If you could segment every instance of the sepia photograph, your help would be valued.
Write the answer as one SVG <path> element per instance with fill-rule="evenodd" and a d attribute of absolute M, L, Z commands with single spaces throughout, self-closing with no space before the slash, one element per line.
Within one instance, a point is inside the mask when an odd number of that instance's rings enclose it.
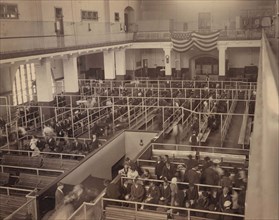
<path fill-rule="evenodd" d="M 279 220 L 279 8 L 279 0 L 0 0 L 0 219 L 7 220 Z"/>

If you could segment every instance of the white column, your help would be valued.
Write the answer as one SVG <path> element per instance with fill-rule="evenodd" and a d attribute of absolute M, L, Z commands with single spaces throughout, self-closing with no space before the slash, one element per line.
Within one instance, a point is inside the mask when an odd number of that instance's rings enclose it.
<path fill-rule="evenodd" d="M 77 60 L 77 56 L 68 56 L 64 58 L 63 59 L 64 78 L 64 88 L 66 93 L 77 93 L 79 90 L 78 77 Z"/>
<path fill-rule="evenodd" d="M 167 76 L 171 76 L 172 74 L 171 61 L 172 57 L 171 48 L 164 48 L 165 58 L 164 56 L 165 70 L 165 75 Z"/>
<path fill-rule="evenodd" d="M 37 101 L 40 102 L 49 102 L 53 100 L 52 86 L 52 81 L 51 64 L 49 59 L 43 58 L 39 63 L 35 63 L 36 81 L 37 97 Z"/>
<path fill-rule="evenodd" d="M 115 52 L 115 61 L 116 75 L 118 76 L 122 76 L 126 75 L 126 60 L 125 49 L 121 49 L 116 51 Z"/>
<path fill-rule="evenodd" d="M 218 46 L 219 54 L 219 76 L 225 76 L 225 74 L 226 68 L 225 70 L 226 64 L 226 51 L 227 47 L 223 46 Z"/>
<path fill-rule="evenodd" d="M 103 52 L 104 58 L 104 75 L 105 79 L 115 79 L 115 57 L 114 50 L 109 50 L 111 51 L 105 51 Z"/>
<path fill-rule="evenodd" d="M 179 71 L 181 70 L 181 58 L 180 53 L 176 52 L 175 55 L 175 69 Z"/>

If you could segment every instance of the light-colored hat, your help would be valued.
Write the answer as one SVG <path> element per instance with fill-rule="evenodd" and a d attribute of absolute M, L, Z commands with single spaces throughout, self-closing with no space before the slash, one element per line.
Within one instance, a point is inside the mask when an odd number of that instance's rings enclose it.
<path fill-rule="evenodd" d="M 214 159 L 213 162 L 214 164 L 218 164 L 222 162 L 221 161 L 220 159 Z"/>
<path fill-rule="evenodd" d="M 171 183 L 176 184 L 177 182 L 177 178 L 175 177 L 173 177 L 171 181 Z"/>
<path fill-rule="evenodd" d="M 231 206 L 231 201 L 228 200 L 224 202 L 224 207 L 228 207 Z"/>

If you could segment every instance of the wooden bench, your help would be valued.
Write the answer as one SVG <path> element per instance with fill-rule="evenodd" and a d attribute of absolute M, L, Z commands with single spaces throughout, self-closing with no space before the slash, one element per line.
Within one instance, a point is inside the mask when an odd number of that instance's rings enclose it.
<path fill-rule="evenodd" d="M 134 129 L 138 130 L 143 126 L 148 123 L 156 117 L 156 114 L 152 113 L 152 114 L 147 117 L 147 118 L 143 120 L 138 123 L 137 123 L 133 126 L 131 127 Z"/>
<path fill-rule="evenodd" d="M 41 167 L 42 162 L 42 158 L 40 157 L 34 157 L 22 156 L 18 156 L 6 154 L 6 155 L 3 156 L 2 160 L 2 164 L 5 165 L 23 166 L 24 167 L 34 167 L 38 168 Z"/>
<path fill-rule="evenodd" d="M 246 106 L 245 111 L 243 117 L 242 123 L 240 131 L 239 139 L 238 140 L 238 144 L 243 146 L 244 148 L 245 143 L 245 139 L 247 126 L 249 121 L 248 119 L 249 119 L 248 115 L 249 111 L 249 104 L 246 103 Z"/>
<path fill-rule="evenodd" d="M 21 173 L 20 173 L 19 177 L 19 181 L 15 184 L 16 186 L 30 189 L 38 188 L 39 182 L 40 184 L 40 180 L 39 176 L 31 174 Z"/>
<path fill-rule="evenodd" d="M 3 219 L 12 213 L 17 209 L 23 205 L 27 201 L 26 197 L 20 196 L 12 196 L 0 194 L 0 219 Z M 27 208 L 25 208 L 18 212 L 14 219 L 25 219 L 27 212 Z"/>
<path fill-rule="evenodd" d="M 9 183 L 10 174 L 8 173 L 0 173 L 0 184 L 1 186 L 5 185 Z"/>
<path fill-rule="evenodd" d="M 43 158 L 42 164 L 42 168 L 51 169 L 62 169 L 62 162 L 60 158 L 59 159 L 55 158 Z"/>
<path fill-rule="evenodd" d="M 41 189 L 45 188 L 57 179 L 57 177 L 49 176 L 41 176 L 40 174 L 39 179 L 40 181 L 37 187 L 37 188 Z"/>
<path fill-rule="evenodd" d="M 182 119 L 182 115 L 180 116 L 172 122 L 170 122 L 170 125 L 169 123 L 167 130 L 166 128 L 165 134 L 170 134 L 172 131 L 175 125 Z"/>
<path fill-rule="evenodd" d="M 42 168 L 48 169 L 63 170 L 68 170 L 72 168 L 78 164 L 80 162 L 77 160 L 69 159 L 51 158 L 43 158 Z"/>
<path fill-rule="evenodd" d="M 209 128 L 207 128 L 202 135 L 201 139 L 200 137 L 200 142 L 202 143 L 206 143 L 208 137 L 211 131 L 211 129 Z"/>
<path fill-rule="evenodd" d="M 167 213 L 164 213 L 152 211 L 139 211 L 137 212 L 136 213 L 136 220 L 150 220 L 148 219 L 157 220 L 167 220 L 168 218 Z"/>
<path fill-rule="evenodd" d="M 62 167 L 60 167 L 64 170 L 69 170 L 71 169 L 79 163 L 79 161 L 75 160 L 66 159 L 62 159 Z"/>
<path fill-rule="evenodd" d="M 249 118 L 247 124 L 245 134 L 244 145 L 246 146 L 250 144 L 250 140 L 251 132 L 252 123 L 253 123 L 251 118 Z"/>
<path fill-rule="evenodd" d="M 241 126 L 240 133 L 238 141 L 238 144 L 243 146 L 245 141 L 245 138 L 246 128 L 248 120 L 248 116 L 246 115 L 244 115 L 243 118 L 242 124 Z"/>
<path fill-rule="evenodd" d="M 106 208 L 106 220 L 135 220 L 135 214 L 136 216 L 135 209 L 124 207 L 109 206 L 107 207 Z"/>
<path fill-rule="evenodd" d="M 187 218 L 187 216 L 175 215 L 173 215 L 173 219 L 176 220 L 186 220 Z M 201 217 L 191 216 L 190 216 L 190 220 L 213 220 L 211 219 Z"/>

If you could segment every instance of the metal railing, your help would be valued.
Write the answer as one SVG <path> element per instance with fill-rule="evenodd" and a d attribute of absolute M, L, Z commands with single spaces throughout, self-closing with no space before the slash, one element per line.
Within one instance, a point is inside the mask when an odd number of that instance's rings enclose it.
<path fill-rule="evenodd" d="M 37 218 L 37 209 L 36 198 L 34 197 L 28 197 L 27 195 L 27 202 L 21 206 L 16 209 L 16 210 L 6 217 L 5 216 L 4 220 L 10 220 L 26 218 L 34 220 L 38 219 Z"/>
<path fill-rule="evenodd" d="M 182 31 L 171 31 L 173 32 L 165 31 L 142 31 L 135 33 L 134 37 L 134 41 L 139 42 L 158 41 L 167 42 L 171 41 L 172 37 L 172 35 L 176 33 L 185 34 L 189 34 L 192 32 L 205 34 L 206 33 L 212 33 L 218 31 L 220 31 L 220 34 L 218 40 L 257 40 L 261 39 L 262 35 L 262 29 L 225 29 L 227 30 L 216 30 L 202 31 L 198 30 Z M 271 26 L 270 28 L 266 28 L 264 29 L 267 35 L 267 36 L 271 38 L 275 36 L 275 31 Z"/>
<path fill-rule="evenodd" d="M 67 157 L 67 158 L 71 157 L 78 158 L 76 157 L 84 158 L 85 156 L 86 155 L 78 154 L 63 153 L 47 152 L 40 152 L 40 155 L 44 157 L 50 157 L 59 158 L 62 162 L 63 158 L 63 157 Z M 0 151 L 3 153 L 18 153 L 18 155 L 22 156 L 27 155 L 28 157 L 32 157 L 32 153 L 35 151 L 23 150 L 5 149 L 1 149 Z M 58 157 L 55 157 L 56 156 Z"/>
<path fill-rule="evenodd" d="M 234 218 L 235 219 L 243 219 L 245 215 L 227 213 L 223 212 L 220 212 L 205 210 L 189 208 L 185 208 L 181 207 L 164 205 L 153 204 L 141 202 L 137 202 L 122 200 L 103 198 L 102 200 L 103 204 L 105 201 L 108 205 L 111 202 L 115 204 L 116 202 L 119 206 L 119 212 L 122 212 L 121 211 L 125 213 L 125 206 L 132 207 L 133 207 L 134 212 L 133 214 L 135 217 L 140 215 L 142 211 L 148 212 L 145 214 L 148 214 L 149 210 L 147 209 L 156 208 L 162 208 L 168 210 L 176 210 L 180 212 L 185 212 L 186 214 L 184 217 L 185 219 L 190 220 L 191 216 L 195 216 L 195 213 L 212 214 L 214 214 L 220 216 L 230 216 Z M 91 203 L 83 203 L 83 205 L 79 208 L 79 212 L 75 212 L 68 220 L 73 219 L 82 219 L 87 220 L 92 219 L 93 215 L 94 217 L 94 213 L 90 208 L 95 205 Z M 161 214 L 165 214 L 165 217 L 167 217 L 167 211 L 165 212 L 160 212 Z M 141 205 L 145 207 L 145 210 L 140 210 Z M 152 218 L 152 213 L 154 213 L 155 212 L 150 212 L 150 216 L 148 217 Z M 100 218 L 93 218 L 97 220 L 98 220 L 102 218 L 102 216 L 98 217 Z M 106 209 L 104 209 L 104 212 L 106 212 Z M 116 207 L 118 206 L 113 206 Z"/>
<path fill-rule="evenodd" d="M 194 184 L 197 188 L 199 193 L 201 190 L 202 192 L 201 188 L 206 189 L 204 190 L 218 189 L 222 189 L 222 186 L 218 185 L 214 185 L 200 184 Z M 161 180 L 153 179 L 137 178 L 139 180 L 143 182 L 147 182 L 162 183 L 165 181 Z M 128 181 L 133 182 L 134 179 L 133 178 L 125 177 L 121 177 L 121 184 L 122 186 L 125 181 L 126 180 L 130 180 Z M 177 185 L 182 186 L 189 186 L 190 183 L 188 182 L 179 182 L 178 180 Z M 240 191 L 243 190 L 242 188 L 234 187 L 231 188 L 234 190 Z M 171 181 L 167 181 L 170 183 L 171 183 Z"/>
<path fill-rule="evenodd" d="M 248 149 L 236 148 L 225 148 L 214 146 L 195 146 L 199 152 L 214 153 L 234 154 L 241 155 L 249 155 L 249 151 Z M 151 143 L 151 146 L 152 150 L 159 150 L 174 151 L 172 150 L 179 151 L 186 151 L 191 149 L 192 145 L 180 144 L 161 143 Z"/>
<path fill-rule="evenodd" d="M 219 88 L 223 89 L 226 85 L 235 88 L 239 88 L 243 85 L 250 86 L 247 88 L 252 88 L 252 86 L 258 84 L 254 82 L 245 82 L 244 79 L 236 79 L 230 78 L 232 79 L 222 80 L 186 80 L 180 81 L 182 80 L 165 80 L 167 79 L 162 80 L 158 79 L 150 80 L 151 79 L 145 80 L 136 80 L 132 81 L 122 80 L 107 80 L 97 81 L 93 79 L 79 79 L 79 87 L 85 86 L 89 86 L 91 88 L 107 88 L 105 87 L 111 88 L 115 87 L 115 88 L 119 89 L 119 87 L 124 88 L 138 88 L 147 87 L 151 89 L 160 88 L 197 88 L 204 88 L 206 85 L 209 89 L 211 84 L 219 84 Z"/>
<path fill-rule="evenodd" d="M 5 220 L 9 220 L 16 219 L 19 217 L 23 217 L 26 218 L 29 216 L 32 220 L 36 220 L 37 218 L 36 198 L 35 195 L 36 195 L 36 191 L 35 190 L 31 190 L 14 187 L 12 187 L 0 186 L 0 190 L 3 191 L 5 190 L 6 191 L 6 195 L 9 196 L 14 193 L 15 193 L 15 195 L 23 193 L 27 200 L 24 204 L 21 205 L 19 204 L 21 203 L 17 204 L 21 206 L 18 207 L 12 206 L 14 211 L 10 214 L 8 216 L 4 217 Z M 22 194 L 22 198 L 24 198 L 23 196 Z"/>
<path fill-rule="evenodd" d="M 1 166 L 1 172 L 4 172 L 4 169 L 7 168 L 11 168 L 15 169 L 24 170 L 35 171 L 38 176 L 40 175 L 40 172 L 49 172 L 60 173 L 64 173 L 64 171 L 63 170 L 49 169 L 43 168 L 27 167 L 20 166 L 6 165 L 2 165 L 1 163 L 0 168 Z"/>

